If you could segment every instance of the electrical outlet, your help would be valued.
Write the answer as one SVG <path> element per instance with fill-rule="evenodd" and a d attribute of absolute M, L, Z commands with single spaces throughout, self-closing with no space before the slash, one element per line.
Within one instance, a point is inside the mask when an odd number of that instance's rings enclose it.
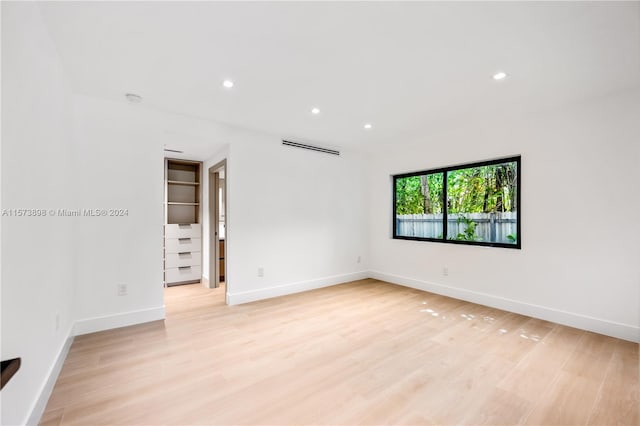
<path fill-rule="evenodd" d="M 361 256 L 358 256 L 357 259 L 357 263 L 360 264 L 361 262 Z"/>
<path fill-rule="evenodd" d="M 443 276 L 448 276 L 449 274 L 449 270 L 448 266 L 444 266 L 443 269 L 442 274 L 443 272 Z"/>
<path fill-rule="evenodd" d="M 120 296 L 125 296 L 129 293 L 128 292 L 127 284 L 118 284 L 117 287 L 117 295 Z"/>
<path fill-rule="evenodd" d="M 55 330 L 58 331 L 60 327 L 60 314 L 56 312 L 55 319 Z"/>
<path fill-rule="evenodd" d="M 258 267 L 257 272 L 257 276 L 260 277 L 264 277 L 264 268 L 262 267 Z"/>

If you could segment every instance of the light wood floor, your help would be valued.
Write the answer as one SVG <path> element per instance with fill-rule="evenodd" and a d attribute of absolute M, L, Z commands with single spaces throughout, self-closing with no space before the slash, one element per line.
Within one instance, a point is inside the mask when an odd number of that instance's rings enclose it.
<path fill-rule="evenodd" d="M 97 425 L 226 424 L 287 425 L 312 424 L 337 425 L 366 424 L 478 424 L 592 425 L 639 424 L 638 344 L 586 332 L 518 315 L 370 279 L 294 295 L 232 307 L 224 306 L 223 289 L 209 290 L 197 285 L 166 288 L 167 320 L 76 337 L 42 419 L 42 425 L 73 424 Z"/>

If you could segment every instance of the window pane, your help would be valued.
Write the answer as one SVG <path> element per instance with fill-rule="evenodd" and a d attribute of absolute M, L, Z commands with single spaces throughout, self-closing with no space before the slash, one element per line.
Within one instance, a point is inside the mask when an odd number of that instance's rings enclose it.
<path fill-rule="evenodd" d="M 443 185 L 444 173 L 435 173 L 416 176 L 396 178 L 396 186 L 395 190 L 396 198 L 395 213 L 396 235 L 403 237 L 434 238 L 443 239 Z"/>
<path fill-rule="evenodd" d="M 447 172 L 447 203 L 448 208 L 447 223 L 447 238 L 455 240 L 513 244 L 517 244 L 517 222 L 518 218 L 517 193 L 517 161 L 491 165 L 458 169 Z"/>

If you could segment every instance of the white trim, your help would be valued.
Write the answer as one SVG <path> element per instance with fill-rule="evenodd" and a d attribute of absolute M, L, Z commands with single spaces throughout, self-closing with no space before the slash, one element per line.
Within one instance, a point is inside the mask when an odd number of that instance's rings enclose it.
<path fill-rule="evenodd" d="M 368 278 L 370 274 L 366 271 L 345 274 L 326 277 L 310 280 L 291 283 L 237 293 L 227 293 L 226 300 L 229 305 L 234 305 L 296 293 L 325 287 Z"/>
<path fill-rule="evenodd" d="M 395 284 L 430 292 L 516 313 L 565 325 L 614 337 L 634 342 L 640 342 L 640 327 L 583 315 L 523 302 L 488 294 L 452 287 L 446 285 L 370 270 L 369 277 Z"/>
<path fill-rule="evenodd" d="M 202 275 L 201 280 L 201 285 L 206 288 L 211 288 L 209 278 Z"/>
<path fill-rule="evenodd" d="M 96 332 L 133 325 L 159 320 L 165 319 L 165 306 L 163 305 L 160 307 L 152 308 L 127 312 L 104 316 L 84 319 L 75 322 L 74 332 L 75 336 Z"/>
<path fill-rule="evenodd" d="M 38 425 L 40 421 L 52 392 L 56 382 L 67 356 L 74 339 L 73 332 L 73 324 L 69 329 L 67 336 L 61 348 L 55 361 L 48 372 L 47 377 L 42 386 L 38 397 L 31 408 L 25 424 L 28 425 Z"/>

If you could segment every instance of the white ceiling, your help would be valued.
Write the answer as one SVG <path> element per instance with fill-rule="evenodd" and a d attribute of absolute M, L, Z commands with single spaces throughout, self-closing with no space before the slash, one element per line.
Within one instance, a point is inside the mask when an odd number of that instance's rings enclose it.
<path fill-rule="evenodd" d="M 76 92 L 123 101 L 126 91 L 144 96 L 144 105 L 238 125 L 304 141 L 364 149 L 418 139 L 461 122 L 503 113 L 539 110 L 640 85 L 640 3 L 586 2 L 539 3 L 339 2 L 257 3 L 239 2 L 58 2 L 41 4 L 42 12 Z M 493 81 L 491 75 L 501 69 L 510 75 L 502 82 Z M 224 78 L 234 79 L 235 87 L 229 91 L 220 85 Z M 322 109 L 318 117 L 309 113 L 312 105 Z M 364 122 L 371 122 L 374 129 L 363 131 Z"/>

